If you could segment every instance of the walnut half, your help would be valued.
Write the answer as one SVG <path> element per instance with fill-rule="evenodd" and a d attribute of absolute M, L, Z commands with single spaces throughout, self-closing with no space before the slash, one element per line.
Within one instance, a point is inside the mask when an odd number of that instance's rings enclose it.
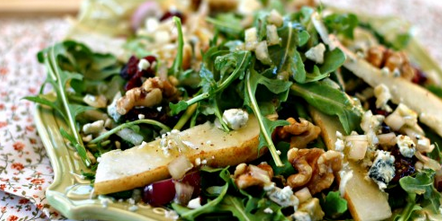
<path fill-rule="evenodd" d="M 256 166 L 254 165 L 247 165 L 244 163 L 240 163 L 236 168 L 234 174 L 234 178 L 235 182 L 239 189 L 245 189 L 252 186 L 258 186 L 262 187 L 270 183 L 273 176 L 273 170 L 271 166 L 266 163 L 262 163 Z"/>
<path fill-rule="evenodd" d="M 288 118 L 287 120 L 290 124 L 276 129 L 276 135 L 281 139 L 285 140 L 290 138 L 290 148 L 298 148 L 302 149 L 307 147 L 307 144 L 314 140 L 318 138 L 319 134 L 321 133 L 321 129 L 317 126 L 314 125 L 310 122 L 302 118 L 300 118 L 298 123 L 294 118 Z"/>
<path fill-rule="evenodd" d="M 312 195 L 330 187 L 334 180 L 335 175 L 342 167 L 342 154 L 336 151 L 330 150 L 326 152 L 322 149 L 317 148 L 307 149 L 303 149 L 291 148 L 287 154 L 288 156 L 288 160 L 298 172 L 297 174 L 290 175 L 287 180 L 289 186 L 294 189 L 300 189 L 307 186 Z"/>
<path fill-rule="evenodd" d="M 176 94 L 177 90 L 169 81 L 162 81 L 157 77 L 147 79 L 141 87 L 133 88 L 127 91 L 126 94 L 117 101 L 116 109 L 119 114 L 124 115 L 134 107 L 139 106 L 152 107 L 161 103 L 163 97 L 171 97 Z"/>

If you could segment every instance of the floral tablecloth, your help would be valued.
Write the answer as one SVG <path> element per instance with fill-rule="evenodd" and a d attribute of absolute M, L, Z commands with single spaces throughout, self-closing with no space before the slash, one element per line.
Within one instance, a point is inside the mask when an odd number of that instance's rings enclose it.
<path fill-rule="evenodd" d="M 50 163 L 35 127 L 33 116 L 33 104 L 21 98 L 37 93 L 46 76 L 44 69 L 36 60 L 36 53 L 63 37 L 67 31 L 69 24 L 62 18 L 35 17 L 31 18 L 0 18 L 0 25 L 0 191 L 0 220 L 12 221 L 17 220 L 45 220 L 49 218 L 56 219 L 61 218 L 56 211 L 51 210 L 45 199 L 44 191 L 52 181 L 53 173 Z"/>
<path fill-rule="evenodd" d="M 38 94 L 39 87 L 46 77 L 43 67 L 37 63 L 35 56 L 38 51 L 63 38 L 68 29 L 68 22 L 60 17 L 34 17 L 20 18 L 0 18 L 0 221 L 64 219 L 47 204 L 44 192 L 53 180 L 53 173 L 50 163 L 35 127 L 33 116 L 33 104 L 22 99 L 24 96 Z M 441 44 L 442 34 L 438 26 L 442 23 L 442 2 L 431 0 L 392 0 L 387 3 L 382 0 L 367 1 L 363 0 L 323 0 L 323 2 L 368 13 L 388 15 L 396 14 L 407 19 L 418 27 L 416 34 L 435 57 L 442 63 L 442 48 Z"/>

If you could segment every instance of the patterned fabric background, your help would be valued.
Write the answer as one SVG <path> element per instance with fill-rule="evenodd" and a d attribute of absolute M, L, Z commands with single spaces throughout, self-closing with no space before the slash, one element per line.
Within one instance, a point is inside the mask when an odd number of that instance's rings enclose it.
<path fill-rule="evenodd" d="M 33 104 L 20 98 L 29 95 L 33 95 L 37 93 L 41 84 L 46 76 L 44 69 L 36 60 L 36 53 L 40 50 L 63 38 L 68 29 L 68 22 L 60 17 L 46 17 L 8 18 L 2 17 L 0 21 L 0 221 L 64 219 L 48 205 L 44 194 L 45 190 L 53 180 L 53 172 L 44 148 L 37 133 L 33 119 Z M 440 40 L 442 35 L 438 25 L 442 24 L 442 1 L 426 0 L 395 0 L 386 2 L 382 0 L 365 1 L 361 0 L 323 0 L 322 2 L 363 12 L 387 15 L 398 15 L 405 18 L 417 26 L 416 34 L 421 41 L 438 60 L 442 62 L 442 48 Z"/>
<path fill-rule="evenodd" d="M 53 219 L 60 218 L 56 211 L 51 210 L 45 199 L 44 191 L 53 180 L 53 172 L 47 155 L 35 128 L 33 116 L 33 105 L 21 97 L 38 93 L 40 87 L 46 76 L 44 69 L 36 60 L 36 52 L 50 45 L 63 37 L 67 31 L 68 25 L 66 21 L 61 18 L 51 18 L 0 18 L 0 145 L 0 220 L 12 221 L 17 220 L 45 220 L 49 217 Z"/>

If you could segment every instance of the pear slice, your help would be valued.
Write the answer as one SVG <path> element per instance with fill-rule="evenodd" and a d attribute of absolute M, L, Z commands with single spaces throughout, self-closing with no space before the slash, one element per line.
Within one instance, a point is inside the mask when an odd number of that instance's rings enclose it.
<path fill-rule="evenodd" d="M 184 155 L 193 163 L 197 161 L 205 163 L 210 166 L 217 167 L 223 167 L 251 161 L 257 158 L 265 152 L 264 148 L 258 153 L 259 136 L 260 131 L 258 122 L 254 116 L 250 116 L 247 125 L 240 129 L 229 132 L 225 132 L 217 127 L 213 124 L 208 122 L 177 133 L 169 140 L 173 140 L 171 149 L 166 150 L 162 147 L 160 139 L 131 148 L 123 151 L 119 150 L 111 151 L 102 155 L 97 169 L 94 187 L 97 194 L 107 194 L 142 187 L 156 181 L 169 178 L 168 164 L 179 156 Z"/>
<path fill-rule="evenodd" d="M 348 163 L 349 168 L 353 171 L 353 175 L 347 182 L 344 188 L 344 198 L 347 200 L 350 212 L 356 221 L 368 221 L 383 220 L 391 217 L 392 213 L 388 201 L 388 195 L 380 190 L 377 185 L 370 179 L 366 179 L 367 170 L 356 163 L 356 162 L 349 160 Z M 310 108 L 310 113 L 316 125 L 321 128 L 321 134 L 328 149 L 333 151 L 335 148 L 335 143 L 337 139 L 336 132 L 338 131 L 342 133 L 344 130 L 336 117 L 327 115 L 311 107 Z"/>

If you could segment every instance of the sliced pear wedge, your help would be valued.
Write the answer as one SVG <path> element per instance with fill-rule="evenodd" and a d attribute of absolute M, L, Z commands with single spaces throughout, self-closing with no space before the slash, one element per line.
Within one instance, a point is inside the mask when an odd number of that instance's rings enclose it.
<path fill-rule="evenodd" d="M 345 159 L 353 175 L 346 183 L 344 190 L 344 197 L 347 201 L 350 212 L 356 221 L 367 221 L 384 220 L 392 216 L 391 208 L 388 203 L 388 195 L 380 190 L 375 182 L 370 179 L 366 179 L 367 170 L 362 167 L 353 161 Z M 343 129 L 336 117 L 327 115 L 311 107 L 310 108 L 310 113 L 315 124 L 321 128 L 321 135 L 324 140 L 324 142 L 329 150 L 335 150 L 335 143 L 337 139 L 336 132 L 338 131 L 343 133 Z M 341 180 L 339 176 L 337 180 Z"/>
<path fill-rule="evenodd" d="M 175 134 L 171 139 L 171 149 L 164 148 L 164 143 L 169 141 L 163 139 L 163 145 L 160 139 L 131 148 L 123 151 L 119 150 L 111 151 L 102 155 L 97 169 L 94 187 L 96 194 L 107 194 L 142 187 L 156 181 L 169 178 L 168 164 L 179 156 L 184 155 L 194 164 L 198 161 L 214 167 L 223 167 L 251 161 L 257 158 L 264 153 L 265 149 L 258 153 L 259 135 L 260 131 L 258 122 L 254 116 L 250 116 L 247 125 L 241 129 L 229 132 L 225 132 L 218 128 L 213 123 L 207 123 L 193 127 Z"/>

